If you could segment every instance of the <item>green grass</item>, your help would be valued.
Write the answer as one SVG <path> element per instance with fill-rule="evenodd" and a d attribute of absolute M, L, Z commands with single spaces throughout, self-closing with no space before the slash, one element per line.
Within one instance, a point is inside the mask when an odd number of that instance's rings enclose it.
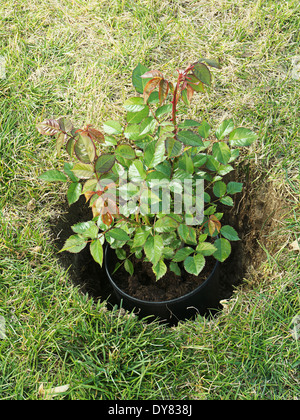
<path fill-rule="evenodd" d="M 289 244 L 299 237 L 299 109 L 300 80 L 292 79 L 292 57 L 299 54 L 300 7 L 297 1 L 276 2 L 270 0 L 164 1 L 150 0 L 70 1 L 25 1 L 3 0 L 0 6 L 0 55 L 6 58 L 6 78 L 0 82 L 0 314 L 5 319 L 6 339 L 0 339 L 0 399 L 40 399 L 46 396 L 39 390 L 69 384 L 68 391 L 53 398 L 58 399 L 295 399 L 299 397 L 299 342 L 292 337 L 292 320 L 299 312 L 299 252 L 289 250 Z M 138 62 L 169 73 L 201 57 L 220 57 L 223 61 L 222 71 L 215 70 L 211 93 L 193 98 L 190 117 L 204 118 L 214 125 L 231 115 L 237 123 L 258 131 L 259 141 L 251 148 L 248 158 L 258 170 L 266 173 L 265 182 L 272 181 L 288 207 L 283 220 L 278 220 L 276 229 L 269 233 L 269 243 L 276 243 L 276 253 L 264 245 L 265 262 L 248 276 L 217 318 L 209 321 L 200 317 L 171 329 L 155 324 L 146 324 L 120 310 L 107 311 L 105 302 L 96 304 L 72 285 L 68 274 L 58 263 L 47 222 L 64 198 L 64 190 L 56 185 L 46 185 L 37 179 L 43 170 L 58 166 L 52 141 L 38 135 L 34 125 L 46 117 L 67 115 L 80 124 L 91 123 L 100 128 L 104 120 L 123 116 L 122 102 L 133 92 L 130 79 L 132 71 Z"/>

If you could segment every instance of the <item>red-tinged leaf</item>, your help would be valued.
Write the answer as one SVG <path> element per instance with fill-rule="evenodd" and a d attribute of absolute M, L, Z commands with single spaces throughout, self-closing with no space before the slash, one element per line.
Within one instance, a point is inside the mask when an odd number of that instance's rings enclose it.
<path fill-rule="evenodd" d="M 109 171 L 113 166 L 115 162 L 115 156 L 113 155 L 108 154 L 104 154 L 100 156 L 99 156 L 95 163 L 95 171 L 98 173 L 105 173 Z"/>
<path fill-rule="evenodd" d="M 214 222 L 210 220 L 208 222 L 208 227 L 210 235 L 212 236 L 216 228 Z"/>
<path fill-rule="evenodd" d="M 164 78 L 163 74 L 160 71 L 156 70 L 150 70 L 152 71 L 148 71 L 139 77 L 143 78 Z"/>
<path fill-rule="evenodd" d="M 103 143 L 105 139 L 103 134 L 101 132 L 90 125 L 88 125 L 84 127 L 84 130 L 89 137 L 93 140 L 95 140 L 99 142 L 99 143 Z"/>
<path fill-rule="evenodd" d="M 162 105 L 166 98 L 168 94 L 169 88 L 169 82 L 167 80 L 163 79 L 159 81 L 159 97 L 160 105 Z"/>
<path fill-rule="evenodd" d="M 65 141 L 67 140 L 68 136 L 62 132 L 60 132 L 57 137 L 56 144 L 56 146 L 57 156 L 61 155 L 60 154 L 61 149 Z"/>
<path fill-rule="evenodd" d="M 143 96 L 144 96 L 144 100 L 146 103 L 151 93 L 157 86 L 160 82 L 161 78 L 159 77 L 154 77 L 156 78 L 151 79 L 146 85 L 144 89 Z"/>
<path fill-rule="evenodd" d="M 58 121 L 57 121 L 53 119 L 48 119 L 38 124 L 37 125 L 36 127 L 40 134 L 46 135 L 50 135 L 51 136 L 56 134 L 60 132 L 60 127 Z"/>
<path fill-rule="evenodd" d="M 221 223 L 217 218 L 215 215 L 210 215 L 208 223 L 209 232 L 211 236 L 212 236 L 215 230 L 217 230 L 219 234 L 220 233 L 221 227 Z"/>
<path fill-rule="evenodd" d="M 192 87 L 188 84 L 187 87 L 187 97 L 188 101 L 191 101 L 192 97 L 193 97 L 194 91 Z"/>
<path fill-rule="evenodd" d="M 104 224 L 108 226 L 110 226 L 113 220 L 112 215 L 108 212 L 105 213 L 101 215 L 101 219 Z"/>
<path fill-rule="evenodd" d="M 71 133 L 71 132 L 74 128 L 73 124 L 72 123 L 69 119 L 64 117 L 60 117 L 57 121 L 59 124 L 61 131 L 63 131 L 65 133 Z"/>
<path fill-rule="evenodd" d="M 181 91 L 181 96 L 184 103 L 189 106 L 190 104 L 190 102 L 187 96 L 187 89 L 185 89 Z"/>
<path fill-rule="evenodd" d="M 94 143 L 89 136 L 83 133 L 85 132 L 80 132 L 74 148 L 75 153 L 78 159 L 83 163 L 88 164 L 93 162 L 96 156 L 96 151 Z"/>
<path fill-rule="evenodd" d="M 205 91 L 205 89 L 203 83 L 192 74 L 189 74 L 186 79 L 188 84 L 192 87 L 195 91 L 204 93 Z"/>
<path fill-rule="evenodd" d="M 104 207 L 104 201 L 102 197 L 98 197 L 94 202 L 92 206 L 92 209 L 93 217 L 99 216 L 102 212 L 102 210 Z"/>
<path fill-rule="evenodd" d="M 103 199 L 105 199 L 104 204 L 104 206 L 102 210 L 102 214 L 103 214 L 108 212 L 113 215 L 117 215 L 119 214 L 119 210 L 117 205 L 115 201 L 109 198 Z"/>
<path fill-rule="evenodd" d="M 196 63 L 193 69 L 193 73 L 195 77 L 203 83 L 209 86 L 210 86 L 211 82 L 211 74 L 207 66 L 203 63 Z"/>
<path fill-rule="evenodd" d="M 94 191 L 87 191 L 84 193 L 85 199 L 86 197 L 86 201 L 87 203 L 89 199 L 95 194 L 97 193 Z"/>
<path fill-rule="evenodd" d="M 70 137 L 67 142 L 66 147 L 67 152 L 71 158 L 73 156 L 75 144 L 75 139 L 74 137 Z"/>

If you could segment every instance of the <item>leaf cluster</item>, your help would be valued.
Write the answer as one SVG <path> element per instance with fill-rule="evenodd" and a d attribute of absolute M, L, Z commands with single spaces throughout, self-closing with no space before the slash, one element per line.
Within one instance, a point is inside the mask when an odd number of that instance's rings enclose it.
<path fill-rule="evenodd" d="M 205 257 L 212 256 L 222 263 L 231 253 L 231 241 L 239 240 L 238 234 L 232 226 L 222 224 L 222 214 L 217 207 L 220 203 L 229 207 L 233 205 L 233 195 L 242 192 L 242 182 L 224 182 L 224 176 L 234 169 L 232 165 L 239 155 L 239 148 L 251 145 L 257 136 L 249 128 L 235 127 L 232 119 L 225 120 L 214 131 L 207 122 L 187 119 L 177 124 L 178 114 L 177 105 L 180 99 L 188 105 L 195 92 L 204 92 L 205 88 L 211 85 L 212 76 L 209 67 L 220 68 L 219 60 L 202 59 L 183 70 L 177 70 L 178 75 L 175 83 L 170 82 L 159 70 L 151 70 L 140 64 L 133 70 L 132 81 L 138 95 L 127 99 L 124 103 L 125 121 L 108 120 L 103 123 L 101 131 L 89 125 L 77 130 L 68 118 L 48 119 L 38 124 L 37 128 L 41 134 L 55 137 L 57 156 L 64 150 L 69 156 L 62 169 L 50 169 L 41 175 L 40 179 L 50 182 L 69 182 L 67 198 L 70 205 L 76 202 L 83 194 L 92 209 L 93 217 L 92 221 L 75 224 L 72 228 L 74 234 L 67 240 L 62 250 L 77 253 L 89 244 L 92 256 L 101 266 L 103 261 L 103 245 L 106 240 L 115 250 L 120 262 L 131 275 L 134 271 L 131 255 L 151 262 L 156 278 L 161 279 L 169 268 L 179 276 L 183 270 L 197 276 L 205 266 Z M 194 187 L 200 180 L 204 186 L 202 220 L 197 224 L 191 223 L 191 209 L 198 205 Z M 188 196 L 189 206 L 185 205 L 178 210 L 176 201 L 182 192 L 182 187 L 187 180 L 192 189 Z M 163 206 L 165 194 L 169 195 L 168 209 Z"/>

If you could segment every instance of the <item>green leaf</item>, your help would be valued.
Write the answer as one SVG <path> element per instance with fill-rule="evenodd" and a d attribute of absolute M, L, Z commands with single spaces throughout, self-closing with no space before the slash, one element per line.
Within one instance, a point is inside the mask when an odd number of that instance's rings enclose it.
<path fill-rule="evenodd" d="M 218 59 L 208 59 L 202 58 L 198 61 L 200 62 L 204 62 L 210 66 L 218 69 L 221 69 L 220 60 Z"/>
<path fill-rule="evenodd" d="M 243 183 L 235 182 L 229 182 L 227 185 L 227 193 L 230 194 L 240 193 L 241 192 L 243 187 Z"/>
<path fill-rule="evenodd" d="M 219 261 L 222 262 L 226 260 L 230 254 L 231 252 L 231 246 L 230 242 L 226 239 L 222 238 L 218 239 L 214 242 L 214 246 L 218 249 L 214 252 L 213 256 Z"/>
<path fill-rule="evenodd" d="M 220 140 L 227 136 L 228 134 L 232 132 L 234 128 L 234 124 L 232 119 L 227 119 L 229 120 L 224 120 L 217 129 L 215 133 L 217 138 L 218 139 Z"/>
<path fill-rule="evenodd" d="M 196 251 L 205 256 L 209 256 L 213 254 L 217 249 L 214 245 L 208 242 L 200 242 L 197 247 L 196 250 Z"/>
<path fill-rule="evenodd" d="M 161 233 L 174 231 L 178 226 L 178 222 L 174 219 L 173 218 L 168 216 L 164 216 L 156 221 L 154 226 L 154 230 L 157 232 Z"/>
<path fill-rule="evenodd" d="M 154 265 L 156 265 L 161 258 L 163 251 L 164 246 L 162 237 L 160 235 L 156 235 L 154 236 L 150 236 L 147 240 L 144 246 L 144 250 L 147 257 L 152 263 Z"/>
<path fill-rule="evenodd" d="M 186 243 L 190 245 L 195 245 L 197 244 L 196 235 L 196 230 L 191 227 L 184 224 L 180 224 L 178 228 L 178 233 L 181 239 Z"/>
<path fill-rule="evenodd" d="M 92 221 L 88 221 L 86 222 L 81 222 L 74 225 L 70 228 L 72 229 L 74 233 L 81 234 L 83 233 L 89 229 L 93 226 L 95 226 L 95 223 Z"/>
<path fill-rule="evenodd" d="M 96 262 L 100 264 L 101 268 L 102 267 L 103 261 L 103 248 L 101 243 L 99 239 L 93 239 L 90 245 L 90 252 L 93 258 Z"/>
<path fill-rule="evenodd" d="M 148 106 L 144 104 L 144 101 L 142 97 L 133 97 L 128 99 L 127 99 L 124 104 L 124 108 L 129 112 L 135 113 L 143 110 L 146 108 L 148 108 Z"/>
<path fill-rule="evenodd" d="M 118 259 L 122 260 L 126 259 L 126 255 L 127 255 L 125 250 L 121 248 L 117 248 L 116 250 L 115 248 L 115 252 L 118 258 Z"/>
<path fill-rule="evenodd" d="M 95 171 L 98 173 L 105 173 L 109 171 L 113 166 L 115 162 L 115 156 L 113 155 L 108 154 L 104 154 L 100 156 L 99 156 L 95 163 Z"/>
<path fill-rule="evenodd" d="M 147 134 L 153 132 L 153 131 L 155 128 L 156 124 L 156 120 L 152 117 L 147 117 L 142 121 L 140 125 L 140 129 L 139 138 L 146 135 Z"/>
<path fill-rule="evenodd" d="M 97 239 L 99 231 L 99 229 L 95 223 L 93 223 L 90 227 L 80 234 L 84 239 Z"/>
<path fill-rule="evenodd" d="M 201 137 L 205 139 L 210 135 L 211 128 L 209 124 L 208 124 L 204 119 L 198 129 L 198 131 Z"/>
<path fill-rule="evenodd" d="M 211 199 L 210 195 L 206 192 L 204 192 L 204 201 L 205 203 L 209 203 L 211 200 Z"/>
<path fill-rule="evenodd" d="M 155 113 L 156 118 L 158 118 L 162 116 L 171 112 L 172 108 L 172 104 L 166 104 L 158 108 L 157 109 Z"/>
<path fill-rule="evenodd" d="M 169 179 L 170 179 L 172 171 L 172 168 L 170 162 L 166 161 L 164 161 L 155 168 L 158 172 L 160 172 L 165 175 L 166 178 Z"/>
<path fill-rule="evenodd" d="M 107 146 L 114 146 L 118 144 L 118 143 L 117 139 L 113 136 L 106 135 L 104 138 L 105 140 L 104 145 Z"/>
<path fill-rule="evenodd" d="M 145 164 L 148 168 L 152 168 L 157 166 L 159 164 L 164 161 L 165 157 L 164 155 L 165 153 L 165 144 L 163 139 L 159 139 L 158 141 L 154 141 L 148 144 L 148 145 L 145 150 L 144 156 L 144 160 Z"/>
<path fill-rule="evenodd" d="M 153 170 L 147 174 L 146 181 L 149 181 L 148 184 L 151 187 L 152 182 L 150 181 L 156 181 L 165 180 L 166 178 L 166 176 L 162 173 L 158 171 L 154 170 Z M 155 185 L 157 185 L 156 183 Z"/>
<path fill-rule="evenodd" d="M 222 181 L 218 181 L 214 184 L 213 188 L 213 192 L 216 197 L 222 197 L 226 192 L 226 184 Z"/>
<path fill-rule="evenodd" d="M 179 156 L 183 150 L 183 146 L 181 142 L 173 138 L 170 137 L 165 140 L 165 146 L 168 157 L 172 158 L 175 157 Z"/>
<path fill-rule="evenodd" d="M 93 165 L 90 164 L 78 163 L 73 166 L 72 171 L 75 175 L 81 179 L 86 179 L 91 178 L 94 174 L 94 169 Z"/>
<path fill-rule="evenodd" d="M 214 157 L 221 163 L 226 165 L 228 162 L 231 156 L 231 152 L 230 149 L 226 143 L 222 142 L 218 142 L 213 144 L 212 152 Z"/>
<path fill-rule="evenodd" d="M 66 145 L 66 150 L 70 157 L 72 157 L 74 152 L 75 143 L 75 139 L 74 137 L 70 137 L 67 142 Z"/>
<path fill-rule="evenodd" d="M 143 166 L 143 163 L 139 160 L 137 159 L 133 161 L 129 168 L 129 178 L 134 181 L 136 182 L 140 182 L 144 180 L 146 177 L 146 172 Z"/>
<path fill-rule="evenodd" d="M 115 152 L 117 160 L 120 157 L 124 159 L 128 159 L 131 160 L 135 159 L 136 155 L 134 150 L 131 146 L 127 145 L 119 145 L 116 150 Z"/>
<path fill-rule="evenodd" d="M 167 270 L 166 264 L 165 264 L 163 260 L 159 260 L 157 264 L 152 266 L 153 271 L 156 276 L 156 280 L 158 280 L 164 276 L 166 274 Z"/>
<path fill-rule="evenodd" d="M 140 126 L 137 124 L 130 124 L 129 126 L 128 124 L 124 131 L 124 135 L 128 140 L 132 140 L 135 141 L 139 139 L 141 131 Z"/>
<path fill-rule="evenodd" d="M 67 138 L 67 135 L 64 133 L 60 132 L 57 137 L 56 142 L 56 150 L 58 158 L 60 156 L 60 152 L 62 147 L 64 143 Z"/>
<path fill-rule="evenodd" d="M 74 148 L 75 153 L 78 159 L 83 163 L 88 164 L 94 161 L 96 155 L 96 151 L 95 146 L 93 142 L 90 137 L 84 134 L 79 134 L 78 138 L 76 141 Z"/>
<path fill-rule="evenodd" d="M 193 69 L 193 73 L 195 77 L 203 83 L 209 86 L 211 85 L 211 74 L 208 68 L 205 64 L 201 63 L 197 63 L 194 67 Z"/>
<path fill-rule="evenodd" d="M 132 77 L 132 81 L 133 85 L 137 91 L 139 93 L 143 94 L 144 88 L 151 77 L 144 79 L 140 77 L 142 75 L 149 71 L 149 68 L 146 67 L 140 63 L 139 63 L 135 69 L 133 70 Z"/>
<path fill-rule="evenodd" d="M 207 159 L 207 156 L 204 154 L 200 154 L 198 155 L 192 156 L 193 164 L 194 162 L 194 167 L 198 168 L 202 166 L 206 163 Z"/>
<path fill-rule="evenodd" d="M 103 125 L 103 129 L 107 134 L 112 135 L 121 135 L 123 130 L 121 125 L 119 122 L 112 120 L 107 120 Z"/>
<path fill-rule="evenodd" d="M 237 128 L 230 133 L 229 138 L 229 142 L 231 146 L 243 147 L 244 146 L 250 146 L 257 138 L 257 134 L 256 134 L 252 131 L 251 130 L 246 128 L 240 127 L 241 128 Z"/>
<path fill-rule="evenodd" d="M 201 272 L 205 265 L 205 260 L 204 256 L 200 254 L 197 254 L 193 256 L 188 256 L 184 261 L 184 266 L 185 270 L 191 274 L 198 276 L 200 272 Z"/>
<path fill-rule="evenodd" d="M 134 248 L 143 246 L 145 243 L 151 231 L 143 229 L 143 227 L 139 227 L 136 231 L 134 238 L 133 245 Z"/>
<path fill-rule="evenodd" d="M 172 259 L 175 262 L 180 262 L 185 260 L 190 254 L 194 252 L 194 249 L 193 249 L 189 247 L 186 247 L 182 248 L 177 251 Z"/>
<path fill-rule="evenodd" d="M 83 194 L 89 191 L 96 191 L 97 183 L 97 179 L 93 178 L 94 179 L 89 179 L 84 183 L 82 191 Z"/>
<path fill-rule="evenodd" d="M 123 229 L 119 228 L 114 228 L 112 229 L 105 234 L 117 240 L 122 241 L 126 241 L 130 239 L 130 238 L 126 232 Z"/>
<path fill-rule="evenodd" d="M 179 124 L 178 125 L 179 129 L 180 128 L 197 127 L 201 125 L 200 123 L 194 120 L 190 119 L 186 119 L 185 121 Z"/>
<path fill-rule="evenodd" d="M 206 166 L 209 170 L 214 171 L 218 171 L 220 167 L 220 163 L 212 156 L 207 156 Z"/>
<path fill-rule="evenodd" d="M 169 267 L 169 269 L 177 275 L 177 276 L 181 276 L 181 271 L 177 263 L 172 261 L 171 260 Z"/>
<path fill-rule="evenodd" d="M 178 167 L 186 172 L 190 174 L 193 174 L 194 172 L 194 164 L 192 158 L 186 153 L 185 153 L 179 158 L 178 163 Z"/>
<path fill-rule="evenodd" d="M 193 146 L 199 147 L 203 147 L 204 146 L 202 140 L 200 136 L 193 132 L 189 130 L 182 130 L 177 133 L 177 139 L 183 143 L 183 144 Z"/>
<path fill-rule="evenodd" d="M 158 91 L 152 91 L 147 101 L 147 105 L 148 104 L 152 105 L 150 104 L 157 105 L 159 102 L 159 95 Z"/>
<path fill-rule="evenodd" d="M 148 106 L 145 106 L 141 111 L 137 112 L 128 112 L 126 116 L 126 119 L 127 123 L 139 123 L 143 121 L 147 116 L 148 118 L 149 110 Z"/>
<path fill-rule="evenodd" d="M 188 106 L 190 105 L 190 101 L 187 94 L 187 89 L 185 89 L 181 91 L 181 97 L 184 103 Z"/>
<path fill-rule="evenodd" d="M 65 162 L 64 165 L 64 171 L 67 176 L 74 182 L 78 182 L 79 180 L 78 178 L 72 171 L 74 165 L 68 162 Z"/>
<path fill-rule="evenodd" d="M 55 182 L 59 181 L 63 182 L 67 181 L 67 177 L 61 172 L 59 170 L 53 169 L 54 170 L 49 170 L 45 172 L 39 176 L 39 179 L 44 180 L 42 181 Z"/>
<path fill-rule="evenodd" d="M 131 275 L 133 275 L 134 271 L 134 267 L 132 263 L 129 259 L 126 259 L 124 263 L 124 267 L 127 272 Z"/>
<path fill-rule="evenodd" d="M 236 241 L 240 240 L 239 236 L 235 229 L 229 225 L 225 225 L 221 227 L 221 231 L 220 232 L 224 237 L 230 241 Z"/>
<path fill-rule="evenodd" d="M 87 242 L 86 240 L 78 235 L 71 235 L 66 241 L 63 248 L 62 248 L 60 252 L 67 251 L 73 253 L 77 253 L 81 251 L 86 246 Z"/>
<path fill-rule="evenodd" d="M 208 235 L 206 234 L 200 234 L 198 238 L 198 242 L 200 245 L 200 243 L 205 241 L 206 240 Z"/>
<path fill-rule="evenodd" d="M 225 174 L 229 173 L 235 169 L 230 165 L 229 164 L 225 165 L 221 165 L 223 164 L 219 165 L 219 167 L 217 171 L 218 174 L 222 176 L 227 175 Z M 234 151 L 233 149 L 232 152 Z M 236 148 L 235 150 L 237 150 Z"/>
<path fill-rule="evenodd" d="M 80 196 L 82 191 L 82 187 L 81 183 L 77 182 L 74 182 L 70 184 L 70 185 L 67 192 L 67 198 L 69 205 L 73 204 L 73 203 L 77 202 Z"/>
<path fill-rule="evenodd" d="M 222 197 L 220 200 L 221 203 L 228 206 L 233 206 L 234 202 L 233 204 L 233 199 L 229 196 L 224 196 L 226 197 Z"/>

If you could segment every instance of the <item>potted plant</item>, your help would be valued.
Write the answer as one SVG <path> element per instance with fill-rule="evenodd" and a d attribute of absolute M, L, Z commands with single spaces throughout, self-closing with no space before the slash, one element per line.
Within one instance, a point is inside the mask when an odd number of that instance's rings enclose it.
<path fill-rule="evenodd" d="M 59 156 L 63 147 L 73 162 L 65 162 L 62 170 L 50 169 L 40 176 L 41 180 L 69 182 L 67 198 L 70 205 L 84 195 L 92 210 L 93 217 L 90 221 L 78 223 L 71 227 L 74 233 L 67 240 L 62 250 L 78 254 L 88 243 L 92 257 L 102 266 L 104 261 L 107 273 L 117 295 L 127 309 L 138 308 L 142 316 L 153 315 L 173 320 L 186 318 L 196 311 L 203 313 L 209 308 L 215 308 L 218 304 L 218 264 L 229 257 L 231 250 L 231 241 L 240 240 L 234 227 L 222 223 L 222 215 L 219 205 L 230 207 L 233 203 L 232 195 L 242 191 L 242 182 L 225 182 L 224 176 L 233 170 L 232 163 L 239 157 L 239 148 L 251 145 L 257 136 L 250 129 L 241 127 L 236 128 L 232 119 L 225 120 L 214 132 L 205 120 L 197 121 L 185 117 L 185 106 L 189 104 L 195 92 L 204 92 L 211 84 L 210 66 L 220 70 L 219 60 L 201 59 L 182 70 L 177 70 L 177 79 L 173 85 L 159 70 L 150 70 L 139 63 L 133 72 L 132 81 L 139 95 L 128 98 L 123 105 L 126 111 L 125 122 L 110 120 L 104 122 L 101 132 L 90 125 L 77 130 L 68 118 L 48 119 L 38 124 L 37 128 L 41 134 L 56 136 L 56 151 Z"/>

